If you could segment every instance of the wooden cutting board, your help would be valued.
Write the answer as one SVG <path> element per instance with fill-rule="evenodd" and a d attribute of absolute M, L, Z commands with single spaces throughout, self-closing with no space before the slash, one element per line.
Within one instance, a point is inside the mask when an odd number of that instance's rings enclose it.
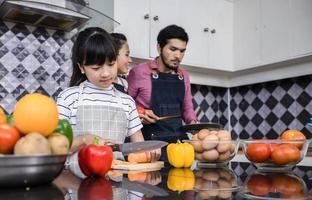
<path fill-rule="evenodd" d="M 156 170 L 160 169 L 164 167 L 164 163 L 163 161 L 159 161 L 151 163 L 137 163 L 137 164 L 124 161 L 113 161 L 112 169 L 119 170 L 132 170 L 136 171 L 143 170 Z"/>

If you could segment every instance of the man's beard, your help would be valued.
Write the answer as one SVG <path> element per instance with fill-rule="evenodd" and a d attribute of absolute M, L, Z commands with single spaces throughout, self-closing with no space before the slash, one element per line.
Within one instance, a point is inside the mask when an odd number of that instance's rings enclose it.
<path fill-rule="evenodd" d="M 166 68 L 170 69 L 171 70 L 177 70 L 179 66 L 180 65 L 176 66 L 172 66 L 166 63 L 165 61 L 162 53 L 160 53 L 160 58 L 162 61 L 162 62 Z"/>

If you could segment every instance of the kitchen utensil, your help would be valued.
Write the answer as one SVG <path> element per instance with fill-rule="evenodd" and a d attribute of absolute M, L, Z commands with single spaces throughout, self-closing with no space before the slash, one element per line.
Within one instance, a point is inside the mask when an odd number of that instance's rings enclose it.
<path fill-rule="evenodd" d="M 142 170 L 158 170 L 164 167 L 164 162 L 162 161 L 158 161 L 151 163 L 131 163 L 123 161 L 121 161 L 121 163 L 112 165 L 112 169 L 119 170 L 133 170 L 137 171 Z"/>
<path fill-rule="evenodd" d="M 175 115 L 173 116 L 167 116 L 159 117 L 158 121 L 162 121 L 169 120 L 178 119 L 182 117 L 179 115 Z"/>
<path fill-rule="evenodd" d="M 129 153 L 133 153 L 149 151 L 153 150 L 158 149 L 167 145 L 168 143 L 163 141 L 153 140 L 148 140 L 150 141 L 135 142 L 131 143 L 115 144 L 108 144 L 110 145 L 113 151 L 120 151 L 124 154 L 122 155 L 128 155 Z"/>
<path fill-rule="evenodd" d="M 67 158 L 67 155 L 47 155 L 25 156 L 8 155 L 0 156 L 0 187 L 10 187 L 25 186 L 40 185 L 44 184 L 49 183 L 57 177 L 61 172 L 64 166 L 64 164 Z"/>
<path fill-rule="evenodd" d="M 218 130 L 222 129 L 223 128 L 221 124 L 209 122 L 210 123 L 203 123 L 193 124 L 185 125 L 181 127 L 181 130 L 185 132 L 197 132 L 201 130 L 201 129 Z"/>

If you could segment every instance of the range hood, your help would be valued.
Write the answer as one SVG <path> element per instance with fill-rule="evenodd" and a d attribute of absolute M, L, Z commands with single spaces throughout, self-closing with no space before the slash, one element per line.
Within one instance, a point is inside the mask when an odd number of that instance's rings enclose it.
<path fill-rule="evenodd" d="M 119 23 L 115 21 L 111 18 L 100 12 L 81 4 L 76 3 L 71 0 L 0 0 L 0 18 L 4 21 L 8 21 L 18 23 L 30 24 L 30 25 L 42 27 L 59 30 L 70 31 L 76 28 L 81 28 L 89 25 L 98 26 L 103 28 L 108 31 L 112 31 L 115 25 Z"/>

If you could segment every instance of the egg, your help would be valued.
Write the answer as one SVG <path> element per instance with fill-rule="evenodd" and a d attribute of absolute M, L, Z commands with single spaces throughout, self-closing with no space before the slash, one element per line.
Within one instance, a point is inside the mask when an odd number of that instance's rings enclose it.
<path fill-rule="evenodd" d="M 226 152 L 219 155 L 219 160 L 222 161 L 228 160 L 230 157 L 230 151 L 226 151 Z"/>
<path fill-rule="evenodd" d="M 202 141 L 196 140 L 198 141 L 192 141 L 191 144 L 193 145 L 195 152 L 196 152 L 200 153 L 204 151 L 204 149 L 202 145 Z"/>
<path fill-rule="evenodd" d="M 219 153 L 223 153 L 230 150 L 231 146 L 232 143 L 230 142 L 227 141 L 229 140 L 222 138 L 217 146 L 217 148 L 216 148 Z"/>
<path fill-rule="evenodd" d="M 216 171 L 206 171 L 204 172 L 202 177 L 206 180 L 211 181 L 217 181 L 219 178 L 220 177 L 218 172 Z"/>
<path fill-rule="evenodd" d="M 212 150 L 205 151 L 202 153 L 203 159 L 207 161 L 214 161 L 218 159 L 219 155 L 218 151 L 215 149 L 210 149 Z"/>
<path fill-rule="evenodd" d="M 219 130 L 217 135 L 219 138 L 220 139 L 224 139 L 222 140 L 228 139 L 226 140 L 231 140 L 231 135 L 229 131 L 225 130 Z"/>
<path fill-rule="evenodd" d="M 215 148 L 218 144 L 218 137 L 215 135 L 208 135 L 203 141 L 202 146 L 205 150 L 209 150 Z"/>
<path fill-rule="evenodd" d="M 209 130 L 207 129 L 203 129 L 199 131 L 197 135 L 199 136 L 197 137 L 201 140 L 204 140 L 206 137 L 207 136 L 209 135 Z"/>
<path fill-rule="evenodd" d="M 219 191 L 218 196 L 219 198 L 223 199 L 227 199 L 231 197 L 232 195 L 232 191 Z"/>
<path fill-rule="evenodd" d="M 230 180 L 227 180 L 223 178 L 221 178 L 217 180 L 218 185 L 220 189 L 228 189 L 232 188 L 232 185 Z"/>

